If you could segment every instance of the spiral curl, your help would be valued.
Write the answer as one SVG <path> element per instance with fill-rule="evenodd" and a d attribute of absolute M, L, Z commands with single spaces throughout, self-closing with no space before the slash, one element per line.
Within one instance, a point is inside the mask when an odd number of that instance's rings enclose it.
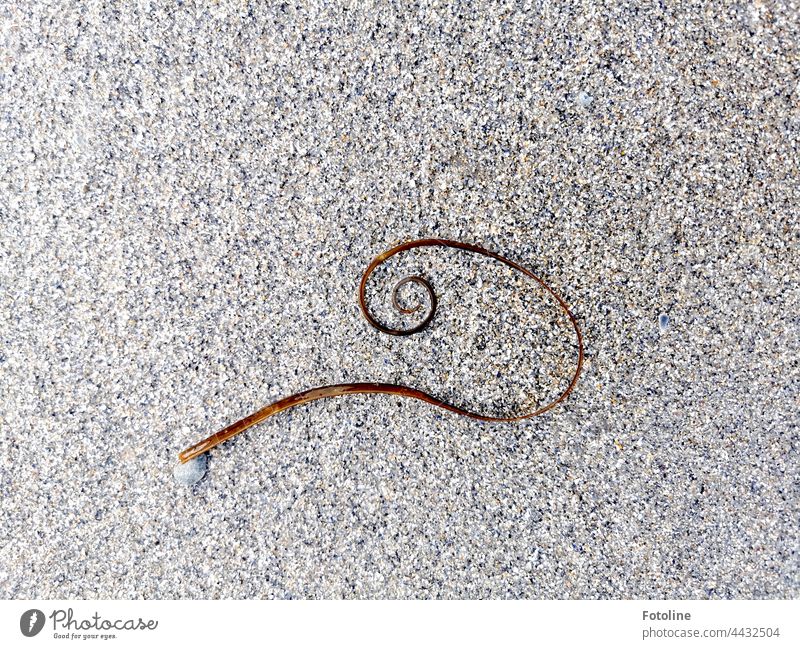
<path fill-rule="evenodd" d="M 542 279 L 526 268 L 500 255 L 472 244 L 442 239 L 420 239 L 401 244 L 375 257 L 366 269 L 359 286 L 359 302 L 363 315 L 373 328 L 390 335 L 403 336 L 415 334 L 426 328 L 435 316 L 437 305 L 437 297 L 430 283 L 419 275 L 402 278 L 394 287 L 392 293 L 392 303 L 397 310 L 405 314 L 416 313 L 421 307 L 420 303 L 410 308 L 402 307 L 398 301 L 398 290 L 406 284 L 413 283 L 423 287 L 428 294 L 430 305 L 424 319 L 417 325 L 407 329 L 399 329 L 388 327 L 376 319 L 369 310 L 366 300 L 366 285 L 370 276 L 377 267 L 398 253 L 416 248 L 427 247 L 445 247 L 476 253 L 496 260 L 524 274 L 535 281 L 553 297 L 568 317 L 574 329 L 577 339 L 578 355 L 575 371 L 568 386 L 555 399 L 543 406 L 530 412 L 508 417 L 494 417 L 472 412 L 449 403 L 418 389 L 390 383 L 352 383 L 317 387 L 283 398 L 255 412 L 186 449 L 179 454 L 180 461 L 185 463 L 271 416 L 289 408 L 319 399 L 350 394 L 388 394 L 416 399 L 469 418 L 487 422 L 512 422 L 535 417 L 548 411 L 566 399 L 576 385 L 582 369 L 584 357 L 583 337 L 577 321 L 564 300 Z"/>

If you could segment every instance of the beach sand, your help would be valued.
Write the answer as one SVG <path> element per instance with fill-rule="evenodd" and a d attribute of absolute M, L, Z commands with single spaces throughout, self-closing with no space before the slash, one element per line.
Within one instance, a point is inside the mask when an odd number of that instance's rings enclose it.
<path fill-rule="evenodd" d="M 788 3 L 670 3 L 670 9 L 634 9 L 618 3 L 422 3 L 406 11 L 388 3 L 185 3 L 170 10 L 147 0 L 137 3 L 13 3 L 0 9 L 0 592 L 2 598 L 781 598 L 800 596 L 800 426 L 800 228 L 800 16 Z M 398 396 L 352 396 L 320 401 L 284 412 L 211 451 L 203 479 L 188 487 L 173 475 L 179 451 L 275 399 L 321 384 L 385 380 L 423 389 L 489 414 L 523 410 L 556 394 L 575 365 L 575 339 L 551 300 L 523 277 L 487 259 L 448 249 L 409 253 L 377 271 L 368 296 L 383 320 L 401 323 L 389 304 L 392 283 L 407 273 L 425 275 L 440 299 L 431 327 L 411 337 L 389 337 L 370 328 L 357 307 L 358 281 L 371 258 L 394 245 L 425 236 L 475 243 L 523 264 L 546 280 L 569 303 L 586 336 L 586 367 L 572 396 L 542 417 L 514 424 L 485 424 Z M 404 304 L 422 296 L 406 286 Z"/>

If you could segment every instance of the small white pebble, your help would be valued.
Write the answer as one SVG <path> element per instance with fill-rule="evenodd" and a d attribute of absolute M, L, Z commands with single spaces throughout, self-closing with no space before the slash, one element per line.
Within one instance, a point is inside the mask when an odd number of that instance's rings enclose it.
<path fill-rule="evenodd" d="M 587 107 L 591 104 L 593 100 L 593 96 L 584 91 L 578 92 L 577 101 L 581 107 Z"/>
<path fill-rule="evenodd" d="M 180 463 L 175 466 L 173 470 L 173 475 L 176 481 L 180 484 L 188 486 L 195 484 L 202 479 L 206 472 L 207 466 L 207 455 L 203 454 L 185 463 Z"/>

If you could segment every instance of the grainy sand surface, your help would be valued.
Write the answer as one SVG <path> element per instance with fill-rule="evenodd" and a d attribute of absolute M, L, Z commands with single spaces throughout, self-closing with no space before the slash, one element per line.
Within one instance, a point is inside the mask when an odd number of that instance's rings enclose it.
<path fill-rule="evenodd" d="M 768 598 L 800 596 L 800 365 L 800 13 L 790 2 L 670 2 L 651 9 L 618 2 L 419 2 L 142 2 L 11 2 L 0 8 L 0 596 L 8 598 L 424 597 L 561 598 Z M 314 386 L 345 381 L 393 381 L 427 390 L 490 415 L 521 411 L 559 393 L 574 364 L 575 340 L 565 319 L 541 291 L 495 262 L 448 249 L 411 252 L 377 271 L 368 295 L 385 321 L 400 323 L 388 300 L 393 282 L 407 272 L 427 276 L 440 298 L 431 328 L 406 339 L 382 335 L 362 319 L 355 296 L 361 273 L 376 253 L 419 236 L 474 242 L 524 264 L 545 278 L 570 303 L 586 334 L 586 369 L 570 400 L 542 417 L 517 424 L 482 424 L 400 397 L 360 396 L 321 401 L 281 414 L 209 453 L 206 477 L 189 487 L 172 476 L 178 451 L 278 397 Z"/>

